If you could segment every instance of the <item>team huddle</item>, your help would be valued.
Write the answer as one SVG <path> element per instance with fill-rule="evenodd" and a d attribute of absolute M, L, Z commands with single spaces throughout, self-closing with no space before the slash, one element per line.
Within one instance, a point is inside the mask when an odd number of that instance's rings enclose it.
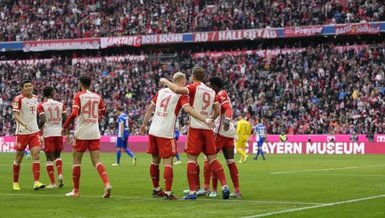
<path fill-rule="evenodd" d="M 209 79 L 207 84 L 203 83 L 204 77 L 204 69 L 195 66 L 192 70 L 192 84 L 186 86 L 186 76 L 180 72 L 174 73 L 172 83 L 163 77 L 159 82 L 167 87 L 159 90 L 153 97 L 147 110 L 140 130 L 141 134 L 145 134 L 151 116 L 152 120 L 148 133 L 149 143 L 147 152 L 152 155 L 150 170 L 153 188 L 153 197 L 162 197 L 169 200 L 174 200 L 178 198 L 172 193 L 173 173 L 173 157 L 178 154 L 174 132 L 178 115 L 181 109 L 190 115 L 189 127 L 185 149 L 188 158 L 187 165 L 187 177 L 189 188 L 185 193 L 184 200 L 193 200 L 202 195 L 217 197 L 217 185 L 219 179 L 223 199 L 236 198 L 241 198 L 238 170 L 234 158 L 234 146 L 242 156 L 239 163 L 246 162 L 245 145 L 252 131 L 249 123 L 241 115 L 236 129 L 232 120 L 233 114 L 230 100 L 219 77 L 213 77 Z M 112 188 L 104 166 L 99 157 L 100 137 L 99 120 L 106 112 L 103 100 L 97 93 L 90 91 L 91 79 L 86 76 L 80 76 L 79 81 L 81 91 L 77 92 L 73 99 L 71 114 L 67 118 L 67 113 L 64 105 L 58 101 L 54 100 L 55 93 L 53 87 L 45 87 L 43 91 L 44 101 L 39 104 L 37 96 L 33 95 L 32 81 L 22 81 L 21 86 L 22 93 L 14 98 L 13 105 L 13 114 L 17 122 L 16 139 L 16 157 L 13 164 L 13 190 L 20 190 L 19 179 L 20 166 L 27 146 L 29 147 L 33 161 L 32 166 L 34 182 L 33 189 L 37 189 L 63 187 L 62 162 L 60 155 L 63 148 L 63 137 L 66 136 L 67 143 L 73 143 L 73 165 L 72 170 L 73 190 L 65 195 L 71 197 L 80 197 L 80 189 L 81 161 L 85 151 L 90 150 L 92 164 L 97 170 L 104 184 L 104 198 L 110 198 Z M 132 157 L 135 165 L 136 157 L 127 149 L 128 129 L 128 119 L 119 106 L 116 110 L 119 117 L 118 136 L 122 146 L 117 149 L 117 162 L 113 165 L 118 167 L 120 160 L 120 154 L 123 150 Z M 47 187 L 39 181 L 40 173 L 40 163 L 39 156 L 42 146 L 46 155 L 48 172 L 50 183 Z M 217 159 L 217 153 L 222 149 L 233 185 L 234 192 L 230 193 L 222 164 Z M 200 169 L 197 160 L 200 153 L 204 154 L 204 184 L 201 188 L 199 176 Z M 164 166 L 164 190 L 159 186 L 160 174 L 159 166 L 162 159 Z M 258 148 L 262 146 L 265 136 L 265 130 L 260 126 Z M 70 137 L 69 130 L 75 118 L 78 118 L 74 130 L 74 138 Z M 57 169 L 57 183 L 55 179 L 54 162 Z M 210 192 L 210 183 L 212 179 L 212 188 Z"/>

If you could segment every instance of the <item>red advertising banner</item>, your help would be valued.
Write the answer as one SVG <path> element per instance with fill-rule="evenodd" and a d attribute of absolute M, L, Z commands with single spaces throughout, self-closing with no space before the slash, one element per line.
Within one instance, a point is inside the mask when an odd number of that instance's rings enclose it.
<path fill-rule="evenodd" d="M 100 39 L 98 38 L 86 38 L 82 39 L 71 39 L 55 40 L 33 41 L 27 41 L 23 42 L 23 51 L 25 52 L 36 51 L 57 50 L 73 50 L 94 49 L 99 49 L 100 47 Z"/>
<path fill-rule="evenodd" d="M 104 49 L 104 48 L 120 46 L 127 46 L 140 47 L 141 45 L 141 36 L 123 36 L 121 37 L 104 37 L 100 39 L 101 48 Z"/>
<path fill-rule="evenodd" d="M 353 24 L 348 24 L 336 25 L 335 35 L 349 35 L 368 34 L 379 34 L 380 32 L 380 24 L 378 23 L 373 24 L 367 23 L 357 23 Z"/>
<path fill-rule="evenodd" d="M 301 26 L 299 27 L 285 27 L 284 30 L 284 36 L 287 37 L 300 37 L 309 36 L 313 36 L 321 34 L 323 30 L 323 26 Z"/>

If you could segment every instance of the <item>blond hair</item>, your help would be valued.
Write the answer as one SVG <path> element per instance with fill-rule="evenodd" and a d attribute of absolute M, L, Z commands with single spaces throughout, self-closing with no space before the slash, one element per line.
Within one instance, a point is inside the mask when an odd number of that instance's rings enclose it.
<path fill-rule="evenodd" d="M 173 75 L 173 79 L 174 83 L 175 83 L 181 80 L 182 79 L 186 79 L 185 74 L 181 72 L 178 72 Z"/>

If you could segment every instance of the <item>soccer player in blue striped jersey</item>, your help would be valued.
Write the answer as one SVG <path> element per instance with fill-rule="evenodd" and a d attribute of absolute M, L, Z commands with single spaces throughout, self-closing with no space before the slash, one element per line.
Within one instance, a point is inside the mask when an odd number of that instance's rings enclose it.
<path fill-rule="evenodd" d="M 128 154 L 132 159 L 133 157 L 133 164 L 135 167 L 137 159 L 135 156 L 128 147 L 128 139 L 130 134 L 129 127 L 129 118 L 127 114 L 123 112 L 123 108 L 119 106 L 119 107 L 116 108 L 116 115 L 118 116 L 117 121 L 117 134 L 116 149 L 117 147 L 116 154 L 116 163 L 112 164 L 112 166 L 120 166 L 121 153 L 124 152 Z"/>
<path fill-rule="evenodd" d="M 262 119 L 258 119 L 258 123 L 255 127 L 255 132 L 257 144 L 258 149 L 257 154 L 253 159 L 257 160 L 260 153 L 264 161 L 265 159 L 266 161 L 262 147 L 263 144 L 266 139 L 267 135 L 267 133 L 265 125 L 263 123 Z"/>

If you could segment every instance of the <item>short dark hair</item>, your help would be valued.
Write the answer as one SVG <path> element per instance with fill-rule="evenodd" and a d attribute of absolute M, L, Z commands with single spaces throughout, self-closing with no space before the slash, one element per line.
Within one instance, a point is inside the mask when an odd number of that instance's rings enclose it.
<path fill-rule="evenodd" d="M 194 67 L 192 70 L 192 74 L 194 75 L 195 79 L 199 81 L 203 81 L 204 77 L 204 71 L 202 67 Z"/>
<path fill-rule="evenodd" d="M 214 85 L 220 89 L 223 87 L 223 83 L 221 79 L 222 78 L 220 78 L 216 76 L 212 77 L 209 79 L 210 84 Z"/>
<path fill-rule="evenodd" d="M 118 111 L 123 111 L 123 107 L 121 106 L 117 106 L 116 109 Z"/>
<path fill-rule="evenodd" d="M 79 77 L 79 81 L 85 88 L 89 88 L 91 84 L 91 78 L 87 76 L 81 76 Z"/>
<path fill-rule="evenodd" d="M 43 91 L 43 96 L 46 97 L 52 96 L 53 92 L 54 92 L 54 88 L 50 86 L 48 86 L 44 88 Z"/>
<path fill-rule="evenodd" d="M 30 80 L 23 80 L 20 85 L 21 88 L 25 87 L 24 86 L 24 84 L 28 83 L 32 83 L 32 81 Z"/>

